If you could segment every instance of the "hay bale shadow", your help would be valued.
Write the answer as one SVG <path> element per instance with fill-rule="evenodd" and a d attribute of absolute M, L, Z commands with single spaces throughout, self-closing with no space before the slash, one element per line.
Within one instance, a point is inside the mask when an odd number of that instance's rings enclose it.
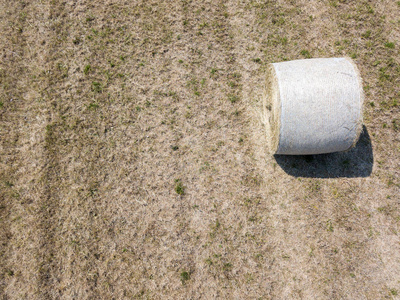
<path fill-rule="evenodd" d="M 355 147 L 348 151 L 335 153 L 314 155 L 276 155 L 274 156 L 278 165 L 288 174 L 297 177 L 324 178 L 336 178 L 345 177 L 349 178 L 362 177 L 367 177 L 371 174 L 373 165 L 373 152 L 370 137 L 365 126 L 363 126 L 363 131 Z"/>

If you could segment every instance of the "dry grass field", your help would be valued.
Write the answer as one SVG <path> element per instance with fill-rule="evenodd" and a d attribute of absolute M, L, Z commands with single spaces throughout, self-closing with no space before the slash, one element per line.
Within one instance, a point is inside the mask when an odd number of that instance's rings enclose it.
<path fill-rule="evenodd" d="M 0 0 L 0 299 L 400 299 L 400 2 L 391 0 L 231 0 L 226 1 L 162 0 L 22 0 L 12 1 Z M 324 155 L 288 157 L 270 155 L 261 106 L 267 63 L 304 58 L 351 56 L 360 69 L 365 91 L 364 132 L 357 146 L 349 152 Z"/>

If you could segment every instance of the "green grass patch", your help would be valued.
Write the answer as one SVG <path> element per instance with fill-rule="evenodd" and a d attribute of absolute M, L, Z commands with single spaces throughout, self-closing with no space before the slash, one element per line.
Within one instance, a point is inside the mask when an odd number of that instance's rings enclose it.
<path fill-rule="evenodd" d="M 303 50 L 299 53 L 305 58 L 311 58 L 312 57 L 309 51 L 307 50 Z"/>
<path fill-rule="evenodd" d="M 186 271 L 182 271 L 184 272 L 181 272 L 180 277 L 182 284 L 186 284 L 187 281 L 190 280 L 190 273 Z"/>
<path fill-rule="evenodd" d="M 84 71 L 83 71 L 85 75 L 88 75 L 91 69 L 91 65 L 89 64 L 84 67 Z"/>
<path fill-rule="evenodd" d="M 185 188 L 180 179 L 176 179 L 175 182 L 175 192 L 179 195 L 184 195 L 185 191 Z"/>
<path fill-rule="evenodd" d="M 386 42 L 385 45 L 386 48 L 393 49 L 395 48 L 395 44 L 392 42 Z"/>
<path fill-rule="evenodd" d="M 102 86 L 100 82 L 94 82 L 96 81 L 92 82 L 92 91 L 99 93 L 103 92 L 102 91 Z"/>

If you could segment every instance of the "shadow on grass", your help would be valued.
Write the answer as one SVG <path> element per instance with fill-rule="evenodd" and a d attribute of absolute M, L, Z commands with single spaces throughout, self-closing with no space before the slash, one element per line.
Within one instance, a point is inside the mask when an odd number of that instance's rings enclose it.
<path fill-rule="evenodd" d="M 324 178 L 336 178 L 345 177 L 349 178 L 362 177 L 367 177 L 371 174 L 373 165 L 373 152 L 370 138 L 367 130 L 365 126 L 363 126 L 363 131 L 355 147 L 348 151 L 335 153 L 314 155 L 276 155 L 274 156 L 279 166 L 288 174 L 297 177 Z"/>

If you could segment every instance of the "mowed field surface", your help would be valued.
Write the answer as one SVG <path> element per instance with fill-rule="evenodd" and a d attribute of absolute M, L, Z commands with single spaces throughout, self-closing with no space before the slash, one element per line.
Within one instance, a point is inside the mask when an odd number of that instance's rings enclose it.
<path fill-rule="evenodd" d="M 110 1 L 78 1 L 66 0 L 0 1 L 0 299 L 370 299 L 396 299 L 400 291 L 400 2 L 387 0 L 188 1 Z M 275 157 L 269 152 L 262 106 L 267 63 L 304 58 L 351 56 L 361 71 L 365 91 L 364 132 L 356 148 L 346 153 L 313 156 Z"/>

